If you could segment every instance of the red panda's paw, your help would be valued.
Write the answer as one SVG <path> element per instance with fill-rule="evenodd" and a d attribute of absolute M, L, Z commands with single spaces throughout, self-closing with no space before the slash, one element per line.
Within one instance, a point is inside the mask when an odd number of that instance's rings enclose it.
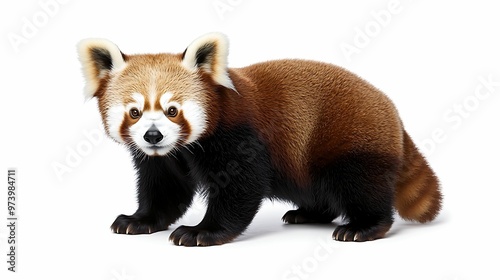
<path fill-rule="evenodd" d="M 283 222 L 289 224 L 298 224 L 309 223 L 313 222 L 311 218 L 312 217 L 307 216 L 301 209 L 296 209 L 298 210 L 291 210 L 285 213 L 282 219 Z"/>
<path fill-rule="evenodd" d="M 206 246 L 221 245 L 230 242 L 240 234 L 235 234 L 228 231 L 222 230 L 218 230 L 214 231 L 203 228 L 199 226 L 181 226 L 174 230 L 171 234 L 169 239 L 176 245 L 181 246 Z"/>
<path fill-rule="evenodd" d="M 384 237 L 386 233 L 390 228 L 392 223 L 375 225 L 376 226 L 359 226 L 355 225 L 348 223 L 350 224 L 342 225 L 338 226 L 333 233 L 333 239 L 339 241 L 353 241 L 360 242 L 369 241 L 382 238 Z"/>
<path fill-rule="evenodd" d="M 123 234 L 149 234 L 167 229 L 169 225 L 160 225 L 155 219 L 147 217 L 142 217 L 135 215 L 127 216 L 129 215 L 119 215 L 111 226 L 112 233 Z"/>
<path fill-rule="evenodd" d="M 338 215 L 320 213 L 311 211 L 304 210 L 303 208 L 300 208 L 296 210 L 291 210 L 285 213 L 286 214 L 282 217 L 282 221 L 288 224 L 293 224 L 314 223 L 329 223 L 333 221 Z"/>

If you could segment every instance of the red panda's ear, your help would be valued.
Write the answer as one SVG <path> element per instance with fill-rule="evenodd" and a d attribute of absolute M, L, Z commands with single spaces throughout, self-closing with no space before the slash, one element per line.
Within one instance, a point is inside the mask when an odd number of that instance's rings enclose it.
<path fill-rule="evenodd" d="M 124 56 L 116 45 L 105 39 L 84 39 L 78 43 L 77 47 L 80 61 L 82 65 L 83 73 L 86 80 L 85 93 L 86 98 L 90 99 L 95 96 L 95 94 L 98 89 L 103 78 L 105 78 L 110 72 L 121 70 L 126 65 Z"/>
<path fill-rule="evenodd" d="M 236 90 L 228 74 L 227 60 L 229 43 L 227 37 L 221 33 L 209 33 L 198 38 L 191 43 L 184 52 L 182 59 L 182 65 L 189 70 L 195 71 L 199 69 L 211 75 L 213 80 L 224 87 Z"/>

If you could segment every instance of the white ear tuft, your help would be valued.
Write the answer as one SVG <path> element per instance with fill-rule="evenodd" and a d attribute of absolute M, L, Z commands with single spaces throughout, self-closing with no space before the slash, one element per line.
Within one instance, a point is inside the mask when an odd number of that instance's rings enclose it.
<path fill-rule="evenodd" d="M 85 96 L 89 99 L 95 96 L 95 94 L 99 87 L 101 81 L 109 73 L 123 69 L 126 65 L 124 56 L 116 45 L 110 41 L 105 39 L 98 39 L 91 38 L 82 40 L 78 43 L 77 48 L 80 61 L 82 65 L 82 70 L 86 81 L 85 92 Z"/>
<path fill-rule="evenodd" d="M 199 69 L 211 75 L 213 80 L 217 83 L 225 87 L 236 91 L 236 90 L 228 74 L 227 60 L 229 44 L 227 37 L 224 34 L 215 32 L 206 34 L 196 39 L 188 46 L 183 55 L 182 65 L 186 68 L 193 71 Z"/>

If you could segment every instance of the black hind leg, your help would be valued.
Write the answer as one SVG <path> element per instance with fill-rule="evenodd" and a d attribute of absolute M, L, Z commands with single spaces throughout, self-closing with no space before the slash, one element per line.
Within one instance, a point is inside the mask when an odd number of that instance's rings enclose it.
<path fill-rule="evenodd" d="M 396 175 L 399 168 L 399 163 L 398 159 L 394 157 L 374 154 L 356 154 L 343 157 L 336 161 L 327 178 L 333 179 L 333 187 L 336 204 L 340 206 L 344 216 L 349 222 L 336 228 L 333 234 L 334 239 L 340 241 L 368 241 L 384 237 L 386 233 L 390 228 L 393 222 L 393 203 Z"/>
<path fill-rule="evenodd" d="M 334 219 L 338 217 L 338 215 L 312 210 L 307 210 L 301 207 L 296 210 L 291 210 L 286 213 L 282 218 L 283 222 L 290 224 L 316 223 L 331 223 Z"/>

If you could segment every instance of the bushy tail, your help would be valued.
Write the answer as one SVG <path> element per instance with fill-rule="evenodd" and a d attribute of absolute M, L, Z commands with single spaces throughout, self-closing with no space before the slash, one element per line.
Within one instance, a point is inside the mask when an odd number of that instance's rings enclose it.
<path fill-rule="evenodd" d="M 396 186 L 396 190 L 395 207 L 403 219 L 417 221 L 421 223 L 429 222 L 435 218 L 440 211 L 442 198 L 437 177 L 427 163 L 424 157 L 418 150 L 408 134 L 404 131 L 404 157 L 402 169 L 399 179 Z"/>

